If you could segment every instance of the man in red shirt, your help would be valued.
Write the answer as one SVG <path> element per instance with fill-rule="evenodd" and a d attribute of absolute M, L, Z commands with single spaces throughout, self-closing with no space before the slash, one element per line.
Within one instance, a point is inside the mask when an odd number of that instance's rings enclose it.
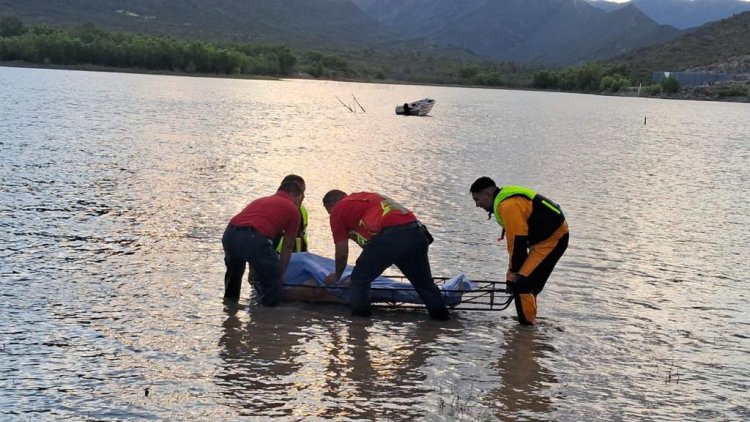
<path fill-rule="evenodd" d="M 300 205 L 301 221 L 299 231 L 295 240 L 295 244 L 291 252 L 308 252 L 308 238 L 306 229 L 308 224 L 308 213 L 304 205 Z M 304 194 L 306 186 L 304 179 L 302 177 L 295 174 L 289 174 L 282 179 L 281 184 L 288 182 L 295 182 L 301 186 L 303 192 L 302 197 L 304 201 Z M 283 241 L 283 236 L 280 236 L 274 239 L 274 244 L 278 253 L 281 252 Z"/>
<path fill-rule="evenodd" d="M 283 280 L 301 220 L 299 208 L 303 195 L 303 190 L 299 183 L 291 181 L 282 183 L 276 194 L 258 199 L 250 203 L 238 214 L 231 219 L 222 239 L 227 270 L 225 276 L 225 298 L 235 300 L 239 299 L 242 281 L 246 263 L 254 270 L 254 285 L 260 297 L 262 304 L 270 306 L 277 305 L 281 298 Z M 281 253 L 277 253 L 273 245 L 273 239 L 282 234 L 284 238 Z"/>
<path fill-rule="evenodd" d="M 351 275 L 352 303 L 352 314 L 359 316 L 370 316 L 370 288 L 372 281 L 390 266 L 395 264 L 409 280 L 420 297 L 432 318 L 444 320 L 449 319 L 449 313 L 440 291 L 434 283 L 428 258 L 428 246 L 433 241 L 425 226 L 420 223 L 411 211 L 387 197 L 376 193 L 360 192 L 349 195 L 339 190 L 331 190 L 323 197 L 323 204 L 330 216 L 330 223 L 335 245 L 335 271 L 326 278 L 326 284 L 333 284 L 339 281 L 346 267 L 348 259 L 348 242 L 350 238 L 355 241 L 363 248 Z"/>

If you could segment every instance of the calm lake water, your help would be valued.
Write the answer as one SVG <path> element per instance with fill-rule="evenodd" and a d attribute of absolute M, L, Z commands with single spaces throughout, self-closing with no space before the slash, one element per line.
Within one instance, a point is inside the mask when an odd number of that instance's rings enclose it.
<path fill-rule="evenodd" d="M 750 105 L 497 90 L 306 81 L 257 81 L 7 68 L 0 67 L 0 420 L 250 420 L 277 417 L 287 420 L 750 420 L 750 229 Z M 513 312 L 458 312 L 449 323 L 428 320 L 424 311 L 376 311 L 372 319 L 352 319 L 344 306 L 288 303 L 276 308 L 257 308 L 245 283 L 241 307 L 224 306 L 221 237 L 226 222 L 251 199 L 272 193 L 287 172 L 306 178 L 312 252 L 332 257 L 333 247 L 321 196 L 329 189 L 372 190 L 387 194 L 413 209 L 435 234 L 431 254 L 434 274 L 502 280 L 508 260 L 497 225 L 473 204 L 467 189 L 476 177 L 488 174 L 500 183 L 528 185 L 562 204 L 572 230 L 570 247 L 539 298 L 541 325 L 525 329 L 512 320 Z M 394 105 L 428 96 L 438 100 L 429 118 L 395 116 Z M 367 111 L 351 113 L 335 98 L 355 107 L 353 95 Z"/>

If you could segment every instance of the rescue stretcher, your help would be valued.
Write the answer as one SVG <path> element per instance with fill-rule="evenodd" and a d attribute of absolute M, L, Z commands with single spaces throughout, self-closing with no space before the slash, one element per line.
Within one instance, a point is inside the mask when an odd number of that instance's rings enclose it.
<path fill-rule="evenodd" d="M 433 277 L 445 299 L 448 306 L 452 309 L 465 310 L 500 311 L 509 307 L 513 300 L 513 296 L 507 293 L 504 282 L 481 280 L 482 281 L 471 280 L 472 287 L 468 288 L 456 287 L 445 288 L 445 282 L 452 279 L 448 277 Z M 421 301 L 416 303 L 399 301 L 398 296 L 394 294 L 393 289 L 385 289 L 385 294 L 391 294 L 392 298 L 373 301 L 372 306 L 376 307 L 423 308 Z M 404 275 L 389 275 L 384 277 L 402 281 L 409 286 L 401 288 L 405 291 L 415 291 Z M 460 297 L 460 301 L 454 303 L 450 301 L 450 297 Z"/>
<path fill-rule="evenodd" d="M 350 303 L 351 294 L 348 279 L 353 268 L 348 265 L 340 282 L 334 285 L 324 284 L 324 278 L 334 270 L 335 262 L 331 259 L 309 253 L 296 253 L 292 255 L 286 275 L 286 283 L 284 287 L 284 300 L 295 301 L 339 303 Z M 505 282 L 482 280 L 470 280 L 464 273 L 453 277 L 433 277 L 449 308 L 459 310 L 486 311 L 500 311 L 509 307 L 514 297 L 506 291 Z M 405 276 L 401 275 L 380 276 L 371 284 L 371 303 L 373 307 L 405 309 L 424 307 L 420 298 Z"/>

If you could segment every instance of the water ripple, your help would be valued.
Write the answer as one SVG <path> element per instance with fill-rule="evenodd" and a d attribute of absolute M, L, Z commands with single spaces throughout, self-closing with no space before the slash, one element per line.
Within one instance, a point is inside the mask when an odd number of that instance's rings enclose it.
<path fill-rule="evenodd" d="M 512 91 L 308 81 L 253 81 L 0 68 L 0 85 L 8 87 L 0 114 L 0 180 L 4 189 L 0 211 L 0 313 L 0 415 L 6 419 L 187 420 L 326 419 L 513 420 L 744 420 L 750 417 L 746 391 L 750 380 L 746 278 L 748 234 L 750 141 L 746 105 L 685 102 Z M 449 323 L 430 322 L 423 312 L 378 312 L 372 320 L 350 319 L 346 307 L 291 304 L 269 309 L 247 303 L 250 286 L 244 285 L 242 306 L 221 305 L 222 258 L 220 239 L 225 222 L 252 198 L 271 193 L 287 172 L 306 177 L 312 251 L 333 256 L 327 216 L 319 200 L 328 189 L 382 191 L 410 207 L 432 230 L 431 262 L 436 275 L 464 273 L 477 279 L 500 279 L 508 263 L 496 224 L 474 206 L 467 188 L 477 176 L 488 175 L 502 183 L 527 184 L 561 203 L 572 228 L 571 245 L 539 299 L 541 324 L 532 330 L 517 326 L 512 313 L 460 313 Z M 393 105 L 428 95 L 439 99 L 431 119 L 394 116 Z M 355 95 L 369 112 L 349 113 L 334 98 Z"/>

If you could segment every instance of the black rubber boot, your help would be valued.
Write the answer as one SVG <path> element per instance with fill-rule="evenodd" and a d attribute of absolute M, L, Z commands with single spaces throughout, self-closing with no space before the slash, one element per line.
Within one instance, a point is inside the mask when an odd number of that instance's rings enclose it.
<path fill-rule="evenodd" d="M 370 309 L 352 309 L 352 316 L 363 317 L 369 317 L 373 314 L 372 313 Z"/>
<path fill-rule="evenodd" d="M 446 307 L 440 307 L 442 308 L 438 308 L 429 310 L 429 312 L 431 319 L 440 320 L 444 320 L 442 321 L 449 320 L 450 318 L 450 313 Z"/>

